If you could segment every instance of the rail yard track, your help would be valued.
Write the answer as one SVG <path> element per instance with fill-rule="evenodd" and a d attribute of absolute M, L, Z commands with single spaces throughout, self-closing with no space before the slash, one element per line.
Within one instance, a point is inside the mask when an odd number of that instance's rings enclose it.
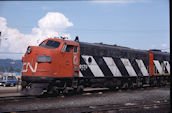
<path fill-rule="evenodd" d="M 0 112 L 52 112 L 73 113 L 84 113 L 88 112 L 93 113 L 102 113 L 106 112 L 115 113 L 129 113 L 129 111 L 133 111 L 138 110 L 143 110 L 150 111 L 155 110 L 160 111 L 159 108 L 160 110 L 163 106 L 163 110 L 165 108 L 166 112 L 163 113 L 167 113 L 170 109 L 170 102 L 169 104 L 170 97 L 170 93 L 169 88 L 167 85 L 166 87 L 162 87 L 160 88 L 156 87 L 152 88 L 146 88 L 134 90 L 121 90 L 113 92 L 111 91 L 106 90 L 98 91 L 92 92 L 94 91 L 87 91 L 80 95 L 62 96 L 41 98 L 21 96 L 17 96 L 3 97 L 0 98 Z"/>
<path fill-rule="evenodd" d="M 157 112 L 155 113 L 168 113 L 170 108 L 170 104 L 169 101 L 165 100 L 166 101 L 155 101 L 151 102 L 137 103 L 131 103 L 121 104 L 105 105 L 89 106 L 78 107 L 68 108 L 53 109 L 41 110 L 38 109 L 38 110 L 27 111 L 27 113 L 39 113 L 46 112 L 50 113 L 54 112 L 63 113 L 139 113 L 137 112 L 144 113 L 151 113 L 155 111 Z"/>
<path fill-rule="evenodd" d="M 127 89 L 113 90 L 114 91 L 107 89 L 109 88 L 88 88 L 84 89 L 83 93 L 80 95 L 89 95 L 100 94 L 108 92 L 115 92 L 113 93 L 118 92 L 132 91 L 141 90 L 148 90 L 157 89 L 160 87 L 142 87 L 144 88 L 131 89 Z M 73 94 L 69 93 L 68 95 L 64 94 L 54 95 L 49 95 L 33 96 L 27 96 L 20 94 L 22 95 L 7 96 L 0 96 L 0 102 L 12 100 L 16 100 L 17 101 L 23 99 L 27 99 L 46 98 L 52 97 L 63 96 L 61 97 L 66 96 L 79 95 L 81 94 Z M 169 84 L 163 87 L 164 88 L 168 88 L 169 86 Z"/>

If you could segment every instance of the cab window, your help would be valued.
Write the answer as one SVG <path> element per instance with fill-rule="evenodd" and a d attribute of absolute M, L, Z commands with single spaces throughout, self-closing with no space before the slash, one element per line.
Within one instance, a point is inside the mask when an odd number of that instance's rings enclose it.
<path fill-rule="evenodd" d="M 38 45 L 40 46 L 44 46 L 45 41 L 44 41 L 40 44 Z"/>
<path fill-rule="evenodd" d="M 43 47 L 50 48 L 58 48 L 60 46 L 60 42 L 51 40 L 48 40 L 44 46 L 44 42 L 41 43 L 40 46 L 42 45 Z"/>

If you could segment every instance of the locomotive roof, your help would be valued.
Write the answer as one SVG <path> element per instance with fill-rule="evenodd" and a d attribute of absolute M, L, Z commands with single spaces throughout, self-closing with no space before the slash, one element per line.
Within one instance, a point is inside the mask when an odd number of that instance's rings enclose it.
<path fill-rule="evenodd" d="M 90 47 L 92 46 L 97 47 L 109 48 L 123 50 L 129 51 L 128 50 L 139 52 L 145 52 L 150 51 L 155 54 L 165 55 L 169 55 L 169 53 L 167 52 L 163 52 L 160 50 L 153 49 L 147 50 L 136 49 L 122 46 L 115 45 L 117 44 L 112 45 L 100 43 L 93 43 L 83 42 L 79 42 L 80 46 L 83 47 L 87 47 L 85 46 Z"/>
<path fill-rule="evenodd" d="M 147 52 L 147 50 L 134 49 L 132 48 L 121 46 L 115 45 L 111 45 L 100 43 L 91 43 L 83 42 L 79 42 L 80 46 L 83 47 L 94 47 L 107 48 L 116 49 L 120 50 L 129 51 L 142 52 Z"/>
<path fill-rule="evenodd" d="M 96 47 L 110 49 L 115 49 L 125 51 L 130 51 L 143 53 L 147 53 L 147 51 L 151 51 L 153 53 L 157 55 L 162 55 L 169 56 L 169 53 L 167 52 L 163 52 L 160 50 L 155 49 L 145 50 L 131 48 L 122 46 L 115 45 L 117 44 L 112 45 L 101 43 L 94 43 L 82 42 L 78 42 L 80 45 L 80 47 L 92 48 Z M 71 43 L 72 44 L 77 44 L 76 41 L 68 40 L 62 40 L 65 42 L 69 44 Z M 52 38 L 48 38 L 51 40 L 58 40 L 58 41 L 63 39 Z"/>
<path fill-rule="evenodd" d="M 154 51 L 150 50 L 148 50 L 151 51 L 153 54 L 158 55 L 162 55 L 169 56 L 171 54 L 167 52 L 157 51 L 152 50 Z"/>

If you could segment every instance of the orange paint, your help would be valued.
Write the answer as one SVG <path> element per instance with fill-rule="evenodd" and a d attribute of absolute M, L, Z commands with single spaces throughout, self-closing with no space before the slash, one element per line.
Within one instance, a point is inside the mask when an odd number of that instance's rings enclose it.
<path fill-rule="evenodd" d="M 57 41 L 60 42 L 60 46 L 57 48 L 47 48 L 39 46 L 31 46 L 31 52 L 30 54 L 26 53 L 22 59 L 23 64 L 22 75 L 25 76 L 36 76 L 55 77 L 73 77 L 74 75 L 74 70 L 75 72 L 75 73 L 79 73 L 79 66 L 80 52 L 80 48 L 78 43 L 74 41 L 70 41 L 61 39 L 54 39 L 50 38 L 52 39 L 46 39 L 44 45 L 49 40 Z M 43 62 L 39 63 L 38 64 L 37 58 L 39 56 L 51 56 L 51 63 L 47 62 Z M 64 45 L 71 45 L 71 51 L 69 52 L 63 52 Z M 78 48 L 78 51 L 74 53 L 74 46 Z M 35 64 L 37 63 L 37 68 L 35 68 Z M 36 71 L 36 72 L 33 71 L 37 70 Z"/>
<path fill-rule="evenodd" d="M 154 56 L 152 52 L 148 51 L 149 55 L 149 73 L 150 75 L 154 75 L 154 65 L 153 60 Z"/>

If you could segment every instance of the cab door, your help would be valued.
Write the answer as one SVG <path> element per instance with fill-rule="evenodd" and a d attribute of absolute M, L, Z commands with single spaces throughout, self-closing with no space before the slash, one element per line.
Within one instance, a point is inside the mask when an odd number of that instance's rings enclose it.
<path fill-rule="evenodd" d="M 61 67 L 60 71 L 60 75 L 63 77 L 72 77 L 74 72 L 73 71 L 73 46 L 71 45 L 64 44 L 62 51 L 62 57 L 60 63 L 61 61 L 60 69 Z"/>
<path fill-rule="evenodd" d="M 73 45 L 64 44 L 62 51 L 62 55 L 61 68 L 61 76 L 66 77 L 80 76 L 79 75 L 79 48 L 77 46 Z"/>
<path fill-rule="evenodd" d="M 74 77 L 79 77 L 79 60 L 80 58 L 79 59 L 80 55 L 79 52 L 80 54 L 79 50 L 80 51 L 78 46 L 73 46 L 73 67 L 74 73 Z"/>

